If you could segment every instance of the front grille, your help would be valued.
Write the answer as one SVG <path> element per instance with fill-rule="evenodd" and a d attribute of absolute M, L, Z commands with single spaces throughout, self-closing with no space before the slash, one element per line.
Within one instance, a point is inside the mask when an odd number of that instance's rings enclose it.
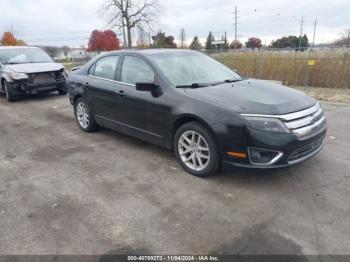
<path fill-rule="evenodd" d="M 308 157 L 309 156 L 320 149 L 324 143 L 324 139 L 321 139 L 303 148 L 299 149 L 294 152 L 289 156 L 287 161 L 290 163 L 296 162 Z"/>
<path fill-rule="evenodd" d="M 46 83 L 54 82 L 58 80 L 59 80 L 59 74 L 56 72 L 44 72 L 46 73 L 42 73 L 30 74 L 29 76 L 29 80 L 30 84 L 37 85 L 43 84 Z"/>
<path fill-rule="evenodd" d="M 294 113 L 283 116 L 282 120 L 285 124 L 296 136 L 300 138 L 305 137 L 311 135 L 324 128 L 326 124 L 326 120 L 324 116 L 323 112 L 318 102 L 316 105 L 308 109 Z"/>

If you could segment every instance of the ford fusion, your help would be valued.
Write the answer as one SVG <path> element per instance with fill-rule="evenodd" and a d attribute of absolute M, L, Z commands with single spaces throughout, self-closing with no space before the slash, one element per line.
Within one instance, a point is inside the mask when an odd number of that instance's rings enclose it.
<path fill-rule="evenodd" d="M 3 92 L 9 102 L 14 102 L 19 95 L 37 94 L 38 93 L 58 91 L 60 95 L 67 95 L 66 74 L 62 65 L 53 62 L 51 58 L 41 49 L 33 47 L 0 47 L 0 92 Z"/>
<path fill-rule="evenodd" d="M 278 168 L 293 165 L 304 161 L 317 154 L 323 148 L 327 126 L 320 104 L 312 98 L 298 91 L 275 83 L 245 78 L 210 57 L 194 51 L 152 49 L 139 51 L 121 51 L 108 53 L 94 59 L 69 75 L 69 94 L 79 128 L 86 132 L 92 132 L 101 126 L 174 150 L 177 159 L 184 169 L 191 174 L 202 177 L 213 175 L 223 165 L 253 168 Z"/>

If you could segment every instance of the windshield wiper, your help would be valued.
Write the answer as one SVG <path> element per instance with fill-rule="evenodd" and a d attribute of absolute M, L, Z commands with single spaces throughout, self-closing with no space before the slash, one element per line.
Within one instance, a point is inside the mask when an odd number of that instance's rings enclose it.
<path fill-rule="evenodd" d="M 178 88 L 193 88 L 191 89 L 206 87 L 211 86 L 207 84 L 194 83 L 190 85 L 180 85 L 175 87 Z"/>
<path fill-rule="evenodd" d="M 212 84 L 214 86 L 221 84 L 228 83 L 233 83 L 243 81 L 242 79 L 228 79 L 226 80 L 225 80 Z"/>

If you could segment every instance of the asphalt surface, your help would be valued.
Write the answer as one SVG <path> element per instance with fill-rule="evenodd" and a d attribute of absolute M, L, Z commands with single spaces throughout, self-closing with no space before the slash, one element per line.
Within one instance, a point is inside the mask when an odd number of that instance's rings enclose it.
<path fill-rule="evenodd" d="M 236 169 L 205 180 L 188 175 L 182 170 L 171 152 L 126 136 L 104 129 L 91 135 L 81 132 L 74 121 L 72 109 L 66 97 L 50 96 L 27 99 L 11 104 L 0 96 L 0 254 L 92 254 L 97 255 L 121 253 L 166 254 L 350 254 L 350 106 L 322 103 L 329 123 L 329 131 L 324 151 L 316 157 L 295 167 L 279 170 L 260 171 Z"/>

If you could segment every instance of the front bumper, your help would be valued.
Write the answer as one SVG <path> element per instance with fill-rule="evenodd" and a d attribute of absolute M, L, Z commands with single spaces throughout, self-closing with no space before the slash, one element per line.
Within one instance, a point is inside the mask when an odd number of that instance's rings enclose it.
<path fill-rule="evenodd" d="M 248 152 L 248 148 L 257 148 L 265 150 L 280 152 L 283 154 L 276 162 L 264 165 L 260 165 L 252 163 L 249 152 L 246 159 L 240 159 L 224 155 L 223 160 L 223 164 L 226 166 L 233 166 L 260 169 L 267 169 L 288 167 L 305 161 L 321 152 L 325 144 L 325 140 L 327 129 L 326 125 L 317 132 L 303 139 L 299 139 L 293 134 L 276 134 L 268 132 L 252 130 L 249 131 L 249 137 L 247 143 L 246 142 Z"/>
<path fill-rule="evenodd" d="M 67 90 L 67 85 L 65 80 L 60 80 L 56 81 L 50 81 L 33 84 L 28 83 L 25 81 L 14 81 L 12 86 L 12 90 L 14 95 L 28 95 L 41 93 L 57 91 L 58 89 Z"/>

